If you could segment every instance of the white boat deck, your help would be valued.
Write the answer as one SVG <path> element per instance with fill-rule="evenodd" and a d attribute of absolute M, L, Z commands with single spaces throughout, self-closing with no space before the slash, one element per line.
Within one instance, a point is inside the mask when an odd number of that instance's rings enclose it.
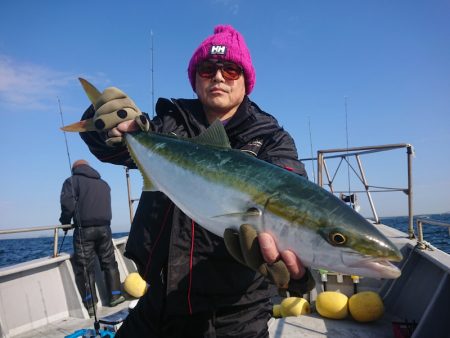
<path fill-rule="evenodd" d="M 338 320 L 325 319 L 321 317 L 316 313 L 311 314 L 298 317 L 292 317 L 277 319 L 271 319 L 269 322 L 269 332 L 271 338 L 324 337 L 352 337 L 356 338 L 360 337 L 369 338 L 393 337 L 392 325 L 390 317 L 386 315 L 379 321 L 372 323 L 358 323 L 350 319 Z M 43 327 L 37 328 L 32 331 L 14 336 L 18 338 L 34 338 L 38 337 L 55 338 L 60 338 L 72 334 L 81 328 L 90 329 L 94 329 L 94 319 L 84 319 L 71 317 L 51 323 Z M 119 307 L 113 308 L 104 307 L 99 310 L 99 318 L 109 315 L 119 310 Z M 125 308 L 129 302 L 126 302 L 122 308 Z M 100 329 L 104 328 L 101 323 Z"/>
<path fill-rule="evenodd" d="M 288 317 L 269 321 L 269 332 L 271 338 L 325 337 L 379 338 L 388 337 L 393 337 L 393 333 L 391 321 L 391 317 L 387 314 L 381 319 L 372 323 L 359 323 L 349 318 L 342 320 L 325 319 L 316 313 L 311 314 L 298 317 Z"/>
<path fill-rule="evenodd" d="M 271 319 L 269 323 L 270 338 L 313 337 L 394 337 L 392 321 L 415 321 L 418 325 L 412 337 L 450 337 L 450 323 L 447 318 L 450 311 L 450 256 L 438 250 L 430 251 L 422 251 L 415 249 L 415 241 L 408 240 L 405 234 L 383 225 L 376 225 L 403 251 L 404 259 L 400 264 L 402 276 L 395 280 L 375 280 L 368 278 L 361 278 L 358 290 L 373 290 L 378 291 L 384 302 L 386 313 L 380 320 L 372 323 L 359 323 L 349 318 L 342 320 L 323 319 L 314 311 L 308 315 L 278 319 Z M 64 255 L 47 261 L 38 260 L 13 267 L 0 269 L 0 338 L 63 337 L 82 329 L 94 329 L 94 320 L 89 318 L 76 289 L 70 265 L 70 258 Z M 353 294 L 353 283 L 349 276 L 328 275 L 327 290 L 337 290 L 348 295 Z M 122 278 L 132 271 L 131 263 L 123 257 L 122 252 L 126 238 L 116 242 L 116 253 Z M 101 318 L 128 307 L 128 301 L 114 308 L 101 305 L 107 303 L 100 301 L 97 318 Z M 323 290 L 318 272 L 315 276 L 317 282 L 315 290 L 307 295 L 313 308 L 316 295 Z M 98 285 L 99 299 L 103 299 L 102 285 Z"/>
<path fill-rule="evenodd" d="M 61 338 L 71 334 L 81 329 L 94 329 L 94 318 L 85 319 L 87 318 L 68 317 L 63 319 L 55 321 L 44 326 L 39 327 L 27 332 L 12 336 L 15 338 L 34 338 L 38 337 L 47 338 Z M 100 307 L 97 311 L 97 318 L 100 319 L 123 309 L 127 308 L 130 302 L 128 299 L 127 301 L 113 308 L 109 307 Z M 104 325 L 100 324 L 100 329 L 104 329 Z"/>

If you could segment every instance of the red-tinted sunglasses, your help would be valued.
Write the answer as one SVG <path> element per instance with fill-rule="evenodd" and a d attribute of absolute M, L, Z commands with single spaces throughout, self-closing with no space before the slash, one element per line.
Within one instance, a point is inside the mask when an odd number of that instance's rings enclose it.
<path fill-rule="evenodd" d="M 197 65 L 197 72 L 201 78 L 206 78 L 211 79 L 216 75 L 218 70 L 220 69 L 222 76 L 227 80 L 236 80 L 239 78 L 243 71 L 242 67 L 232 62 L 221 62 L 207 61 L 203 61 Z"/>

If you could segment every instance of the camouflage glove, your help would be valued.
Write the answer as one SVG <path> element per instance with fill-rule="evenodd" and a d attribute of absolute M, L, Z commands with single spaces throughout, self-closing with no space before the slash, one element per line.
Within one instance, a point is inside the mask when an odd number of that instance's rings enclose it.
<path fill-rule="evenodd" d="M 315 281 L 309 269 L 305 268 L 305 272 L 304 276 L 300 279 L 290 279 L 289 283 L 287 288 L 279 288 L 278 291 L 281 296 L 288 297 L 287 292 L 289 292 L 289 296 L 298 297 L 303 297 L 303 295 L 307 293 L 313 289 L 315 285 Z"/>
<path fill-rule="evenodd" d="M 224 240 L 228 251 L 237 261 L 260 273 L 271 280 L 279 288 L 285 287 L 289 283 L 290 275 L 283 261 L 278 261 L 273 264 L 266 263 L 261 253 L 256 231 L 250 224 L 244 224 L 240 226 L 239 232 L 232 229 L 226 229 L 224 233 Z"/>
<path fill-rule="evenodd" d="M 95 127 L 98 131 L 104 131 L 106 134 L 106 143 L 111 146 L 115 146 L 121 144 L 123 140 L 122 136 L 109 137 L 107 132 L 122 122 L 130 120 L 135 120 L 141 129 L 145 131 L 149 131 L 149 124 L 146 117 L 136 105 L 124 92 L 117 88 L 113 87 L 110 87 L 105 89 L 95 102 L 94 105 L 95 113 L 93 119 Z"/>
<path fill-rule="evenodd" d="M 293 295 L 300 296 L 309 291 L 314 287 L 315 283 L 308 269 L 305 269 L 305 275 L 299 280 L 290 280 L 290 274 L 284 262 L 280 260 L 272 264 L 268 264 L 264 259 L 261 253 L 256 231 L 250 224 L 242 224 L 238 232 L 232 229 L 226 229 L 224 233 L 224 239 L 227 249 L 232 256 L 234 258 L 242 264 L 249 267 L 254 270 L 259 272 L 273 282 L 279 288 L 279 293 L 283 295 L 288 291 Z"/>

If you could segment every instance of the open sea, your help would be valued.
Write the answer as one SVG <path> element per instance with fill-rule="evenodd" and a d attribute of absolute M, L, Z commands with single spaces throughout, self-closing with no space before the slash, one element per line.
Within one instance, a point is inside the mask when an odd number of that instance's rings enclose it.
<path fill-rule="evenodd" d="M 5 239 L 0 239 L 0 268 L 13 265 L 35 259 L 53 255 L 53 237 L 39 237 L 37 238 Z M 437 248 L 449 254 L 450 254 L 450 238 L 449 231 L 447 227 L 424 224 L 424 240 L 428 242 Z M 380 218 L 382 223 L 407 233 L 408 227 L 408 218 L 405 216 L 389 217 Z M 416 218 L 435 220 L 446 223 L 450 223 L 450 213 L 442 214 L 422 215 L 414 217 L 414 222 L 415 232 L 417 236 L 416 225 Z M 60 252 L 73 253 L 72 236 L 67 235 L 64 241 L 62 236 L 59 237 Z M 126 232 L 112 234 L 115 239 L 129 235 Z"/>
<path fill-rule="evenodd" d="M 35 259 L 51 256 L 53 255 L 53 237 L 38 237 L 34 238 L 0 239 L 0 268 L 13 265 Z M 73 254 L 73 237 L 70 235 L 73 231 L 69 231 L 67 236 L 63 239 L 64 235 L 61 235 L 62 231 L 60 231 L 60 235 L 58 239 L 58 246 L 59 252 L 63 252 Z M 124 232 L 120 233 L 114 233 L 112 238 L 120 238 L 128 235 L 128 232 Z"/>

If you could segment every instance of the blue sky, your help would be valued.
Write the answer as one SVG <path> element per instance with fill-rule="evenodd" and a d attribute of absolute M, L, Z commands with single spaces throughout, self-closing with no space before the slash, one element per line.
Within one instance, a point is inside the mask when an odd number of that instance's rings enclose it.
<path fill-rule="evenodd" d="M 250 49 L 256 71 L 256 86 L 250 97 L 264 110 L 274 115 L 295 139 L 301 158 L 309 157 L 319 149 L 359 146 L 404 143 L 413 143 L 416 153 L 413 163 L 414 209 L 416 214 L 450 212 L 450 132 L 450 4 L 449 0 L 423 1 L 262 1 L 246 0 L 148 1 L 48 1 L 3 0 L 0 5 L 0 116 L 3 122 L 0 137 L 0 229 L 58 224 L 60 210 L 59 196 L 62 183 L 70 173 L 64 135 L 59 129 L 61 123 L 60 104 L 65 124 L 77 121 L 89 103 L 78 82 L 77 77 L 84 77 L 101 89 L 114 85 L 128 93 L 143 111 L 152 113 L 152 66 L 151 35 L 153 31 L 153 97 L 194 97 L 187 76 L 187 66 L 192 53 L 202 40 L 211 34 L 216 24 L 231 24 L 243 34 Z M 86 158 L 111 185 L 113 200 L 113 231 L 129 231 L 129 215 L 124 167 L 101 163 L 92 156 L 77 134 L 67 134 L 71 161 Z M 403 149 L 392 156 L 370 158 L 366 174 L 371 185 L 406 187 L 405 171 L 406 155 Z M 407 203 L 403 193 L 374 195 L 379 216 L 405 215 Z M 132 175 L 132 197 L 139 197 L 141 179 L 135 170 Z M 362 212 L 370 217 L 370 211 L 361 195 Z M 349 183 L 345 169 L 341 183 L 345 189 Z M 311 164 L 307 164 L 309 175 L 313 179 Z"/>

